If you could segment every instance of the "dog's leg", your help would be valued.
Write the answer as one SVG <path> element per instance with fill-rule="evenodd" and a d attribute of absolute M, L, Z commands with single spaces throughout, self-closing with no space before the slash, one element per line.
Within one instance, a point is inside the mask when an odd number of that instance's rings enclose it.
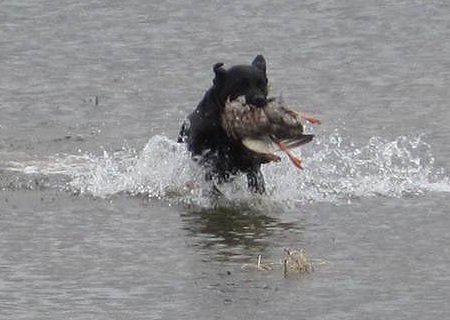
<path fill-rule="evenodd" d="M 212 182 L 212 188 L 210 194 L 215 197 L 219 196 L 223 196 L 223 193 L 220 191 L 219 186 L 224 183 L 230 182 L 233 179 L 230 175 L 230 173 L 226 172 L 219 173 L 211 171 L 207 171 L 205 174 L 205 181 L 210 182 Z"/>
<path fill-rule="evenodd" d="M 212 182 L 212 186 L 210 192 L 209 190 L 209 195 L 214 198 L 218 197 L 223 195 L 216 185 L 217 181 L 217 179 L 215 179 L 214 180 L 214 176 L 212 172 L 209 171 L 205 173 L 205 181 L 208 182 Z M 215 180 L 216 180 L 216 182 L 214 181 Z"/>
<path fill-rule="evenodd" d="M 248 187 L 251 192 L 261 194 L 265 194 L 265 184 L 263 175 L 259 168 L 257 168 L 247 173 L 247 175 Z"/>

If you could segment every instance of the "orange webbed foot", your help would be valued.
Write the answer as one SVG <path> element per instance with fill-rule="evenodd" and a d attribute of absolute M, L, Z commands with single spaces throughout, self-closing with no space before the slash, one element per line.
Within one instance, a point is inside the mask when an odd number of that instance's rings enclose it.
<path fill-rule="evenodd" d="M 321 122 L 319 119 L 312 116 L 306 113 L 298 111 L 295 111 L 289 110 L 289 114 L 294 117 L 299 117 L 304 120 L 310 123 L 315 124 L 320 124 Z"/>
<path fill-rule="evenodd" d="M 302 162 L 301 159 L 300 159 L 292 154 L 286 144 L 285 144 L 281 142 L 276 142 L 277 146 L 279 147 L 281 151 L 285 152 L 288 157 L 293 164 L 295 166 L 299 169 L 303 169 L 302 164 L 301 166 Z"/>
<path fill-rule="evenodd" d="M 309 122 L 313 124 L 320 124 L 321 122 L 320 120 L 312 116 L 302 112 L 299 113 L 299 114 L 302 119 L 304 119 Z"/>

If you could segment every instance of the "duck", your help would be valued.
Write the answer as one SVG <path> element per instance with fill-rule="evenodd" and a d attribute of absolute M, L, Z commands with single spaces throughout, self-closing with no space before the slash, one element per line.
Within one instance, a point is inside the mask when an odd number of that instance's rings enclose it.
<path fill-rule="evenodd" d="M 275 152 L 280 151 L 284 152 L 295 167 L 302 169 L 302 160 L 292 153 L 291 149 L 304 145 L 312 141 L 315 135 L 311 134 L 305 134 L 302 120 L 316 125 L 322 123 L 319 119 L 303 112 L 290 110 L 281 97 L 269 97 L 265 105 L 260 107 L 247 103 L 245 96 L 239 96 L 234 99 L 228 98 L 221 114 L 221 124 L 223 129 L 230 138 L 240 141 L 247 150 L 260 158 L 265 162 L 277 162 L 282 159 Z"/>

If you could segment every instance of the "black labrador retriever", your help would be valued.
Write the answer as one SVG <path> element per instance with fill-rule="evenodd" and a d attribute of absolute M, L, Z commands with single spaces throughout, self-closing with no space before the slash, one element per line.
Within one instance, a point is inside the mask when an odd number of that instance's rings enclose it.
<path fill-rule="evenodd" d="M 266 61 L 262 55 L 258 55 L 250 65 L 237 65 L 225 70 L 222 63 L 215 64 L 213 68 L 215 75 L 212 87 L 208 90 L 195 110 L 189 114 L 180 131 L 178 142 L 186 142 L 188 150 L 196 161 L 207 169 L 206 180 L 214 179 L 217 183 L 226 182 L 239 172 L 247 174 L 248 188 L 253 192 L 261 194 L 265 192 L 265 182 L 259 167 L 268 161 L 247 150 L 241 142 L 228 136 L 221 125 L 221 115 L 227 99 L 232 100 L 240 96 L 245 96 L 246 102 L 257 107 L 262 107 L 266 104 L 268 85 L 268 80 L 266 76 Z"/>

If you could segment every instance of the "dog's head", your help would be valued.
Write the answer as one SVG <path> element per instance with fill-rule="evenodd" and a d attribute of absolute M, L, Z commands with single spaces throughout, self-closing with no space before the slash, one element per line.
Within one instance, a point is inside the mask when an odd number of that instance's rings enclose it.
<path fill-rule="evenodd" d="M 262 107 L 266 104 L 268 80 L 266 76 L 266 61 L 262 55 L 258 55 L 250 65 L 239 65 L 231 67 L 227 70 L 223 67 L 223 63 L 217 63 L 213 68 L 215 75 L 214 82 L 214 86 L 222 107 L 227 99 L 233 100 L 240 96 L 246 96 L 246 103 L 251 104 L 258 107 Z"/>

